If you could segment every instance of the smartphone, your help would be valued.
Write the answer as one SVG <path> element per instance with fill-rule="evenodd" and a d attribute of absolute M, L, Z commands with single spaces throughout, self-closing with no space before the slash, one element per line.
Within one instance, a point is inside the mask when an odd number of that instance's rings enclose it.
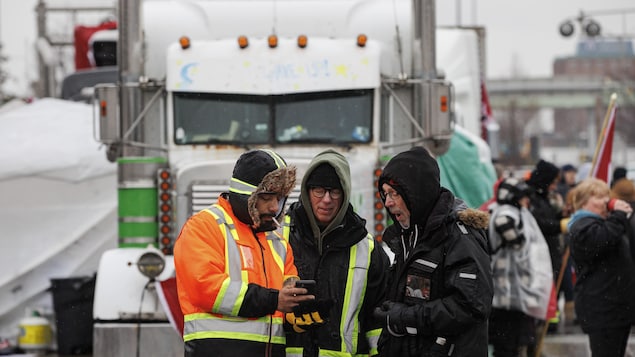
<path fill-rule="evenodd" d="M 295 283 L 295 287 L 298 288 L 304 288 L 308 290 L 308 295 L 315 295 L 316 280 L 297 280 Z"/>

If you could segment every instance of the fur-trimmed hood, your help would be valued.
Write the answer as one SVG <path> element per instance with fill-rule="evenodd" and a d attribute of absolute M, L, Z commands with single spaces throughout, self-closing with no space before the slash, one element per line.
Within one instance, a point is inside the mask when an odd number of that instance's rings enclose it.
<path fill-rule="evenodd" d="M 487 229 L 488 227 L 490 215 L 486 212 L 471 208 L 466 209 L 457 212 L 457 217 L 460 221 L 466 225 L 479 229 Z"/>

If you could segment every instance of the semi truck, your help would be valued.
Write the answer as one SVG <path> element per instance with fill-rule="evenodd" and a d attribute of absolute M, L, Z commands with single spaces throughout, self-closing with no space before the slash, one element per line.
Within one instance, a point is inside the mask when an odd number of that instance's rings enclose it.
<path fill-rule="evenodd" d="M 220 193 L 227 190 L 236 159 L 245 151 L 254 148 L 272 148 L 298 170 L 298 185 L 312 156 L 325 149 L 334 147 L 350 161 L 353 191 L 351 201 L 358 213 L 367 219 L 368 230 L 380 239 L 387 221 L 375 186 L 383 165 L 392 155 L 416 145 L 425 145 L 435 156 L 447 152 L 454 130 L 454 87 L 436 67 L 435 0 L 239 0 L 199 1 L 119 0 L 116 36 L 99 36 L 90 42 L 96 55 L 116 42 L 118 83 L 95 86 L 95 138 L 106 146 L 108 159 L 118 164 L 118 247 L 103 254 L 97 273 L 94 306 L 94 355 L 182 355 L 181 337 L 164 322 L 170 320 L 169 295 L 160 283 L 174 278 L 172 250 L 182 225 L 192 214 L 215 202 Z M 287 201 L 294 202 L 299 196 L 299 184 Z"/>

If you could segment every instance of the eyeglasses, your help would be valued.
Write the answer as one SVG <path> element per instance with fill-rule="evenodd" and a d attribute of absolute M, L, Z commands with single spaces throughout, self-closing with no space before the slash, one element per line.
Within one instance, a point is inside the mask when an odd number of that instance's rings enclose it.
<path fill-rule="evenodd" d="M 380 191 L 380 195 L 383 201 L 384 201 L 388 198 L 390 198 L 394 201 L 402 197 L 400 195 L 397 191 L 392 191 L 388 192 Z"/>
<path fill-rule="evenodd" d="M 323 198 L 326 194 L 328 191 L 331 199 L 337 199 L 341 198 L 343 193 L 341 189 L 332 188 L 318 187 L 320 186 L 316 187 L 312 187 L 311 186 L 310 191 L 313 196 L 317 198 Z"/>

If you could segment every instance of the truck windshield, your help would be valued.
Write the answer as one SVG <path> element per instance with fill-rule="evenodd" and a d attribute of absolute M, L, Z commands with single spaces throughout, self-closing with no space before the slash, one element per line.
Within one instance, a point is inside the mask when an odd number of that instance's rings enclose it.
<path fill-rule="evenodd" d="M 344 91 L 265 96 L 192 93 L 174 93 L 174 139 L 176 144 L 184 145 L 199 144 L 233 144 L 237 145 L 254 144 L 328 143 L 345 144 L 370 142 L 372 136 L 373 90 L 352 90 Z"/>

